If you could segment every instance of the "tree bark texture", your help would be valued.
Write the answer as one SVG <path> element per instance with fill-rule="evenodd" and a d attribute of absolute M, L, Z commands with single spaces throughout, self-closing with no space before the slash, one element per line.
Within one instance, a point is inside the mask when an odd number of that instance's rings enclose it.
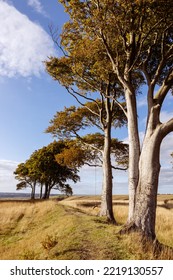
<path fill-rule="evenodd" d="M 150 239 L 155 239 L 155 220 L 156 216 L 157 196 L 158 184 L 160 168 L 160 150 L 161 138 L 159 134 L 159 129 L 156 129 L 154 133 L 150 136 L 146 137 L 143 146 L 139 164 L 139 181 L 137 189 L 136 203 L 134 219 L 135 226 L 142 231 L 145 236 Z"/>
<path fill-rule="evenodd" d="M 49 199 L 51 190 L 51 189 L 50 185 L 47 192 L 47 194 L 46 198 Z"/>
<path fill-rule="evenodd" d="M 40 189 L 40 199 L 42 199 L 43 189 L 43 184 L 41 184 Z"/>
<path fill-rule="evenodd" d="M 32 187 L 31 195 L 31 199 L 35 199 L 35 193 L 36 183 L 34 183 L 34 185 Z"/>
<path fill-rule="evenodd" d="M 44 192 L 43 199 L 47 199 L 48 193 L 48 184 L 45 184 L 45 188 Z"/>
<path fill-rule="evenodd" d="M 139 171 L 138 164 L 139 166 L 140 148 L 139 135 L 138 131 L 137 118 L 136 99 L 135 95 L 128 90 L 126 88 L 125 93 L 127 107 L 128 123 L 128 127 L 129 147 L 129 210 L 128 223 L 130 223 L 133 218 L 135 209 L 136 191 L 138 183 L 139 177 Z"/>
<path fill-rule="evenodd" d="M 155 223 L 156 215 L 157 197 L 158 185 L 160 169 L 160 147 L 162 140 L 164 136 L 162 130 L 162 125 L 159 120 L 160 112 L 160 105 L 156 104 L 156 105 L 153 104 L 149 113 L 149 115 L 145 137 L 142 148 L 139 164 L 139 181 L 137 189 L 135 210 L 134 221 L 136 227 L 141 230 L 144 235 L 148 238 L 154 240 L 155 238 Z"/>
<path fill-rule="evenodd" d="M 113 212 L 112 197 L 112 186 L 113 188 L 112 179 L 112 174 L 111 159 L 110 155 L 111 141 L 110 129 L 109 125 L 106 129 L 105 127 L 105 137 L 103 155 L 103 183 L 102 187 L 101 204 L 100 216 L 106 216 L 108 220 L 109 221 L 115 223 L 116 223 Z"/>

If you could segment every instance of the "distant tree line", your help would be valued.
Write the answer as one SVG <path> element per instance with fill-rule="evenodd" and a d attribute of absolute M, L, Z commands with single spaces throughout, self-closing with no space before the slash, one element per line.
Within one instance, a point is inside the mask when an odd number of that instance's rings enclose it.
<path fill-rule="evenodd" d="M 54 189 L 59 191 L 67 195 L 72 195 L 72 188 L 67 182 L 69 179 L 75 183 L 80 179 L 77 174 L 77 170 L 74 166 L 70 168 L 66 166 L 58 164 L 55 157 L 56 155 L 61 153 L 61 151 L 65 148 L 65 144 L 61 141 L 57 142 L 54 142 L 40 149 L 35 151 L 30 157 L 30 158 L 23 163 L 19 164 L 14 173 L 16 179 L 20 181 L 17 185 L 17 190 L 20 190 L 24 188 L 31 187 L 31 199 L 35 199 L 36 186 L 40 186 L 40 199 L 48 199 L 52 190 Z"/>

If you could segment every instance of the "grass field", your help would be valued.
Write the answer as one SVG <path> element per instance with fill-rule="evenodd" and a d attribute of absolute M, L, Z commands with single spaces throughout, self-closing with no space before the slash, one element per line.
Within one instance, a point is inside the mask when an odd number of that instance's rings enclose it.
<path fill-rule="evenodd" d="M 172 249 L 166 248 L 158 255 L 154 255 L 152 249 L 148 243 L 141 246 L 141 237 L 136 233 L 128 235 L 120 235 L 119 231 L 127 219 L 128 207 L 128 200 L 127 196 L 118 196 L 114 197 L 114 211 L 118 226 L 108 224 L 105 219 L 97 216 L 99 211 L 100 197 L 86 196 L 73 196 L 59 202 L 55 199 L 47 201 L 0 201 L 0 259 L 54 259 L 63 260 L 108 259 L 173 259 Z M 173 196 L 168 196 L 158 196 L 157 221 L 156 230 L 159 241 L 164 244 L 173 247 L 173 228 L 172 224 L 173 216 Z"/>

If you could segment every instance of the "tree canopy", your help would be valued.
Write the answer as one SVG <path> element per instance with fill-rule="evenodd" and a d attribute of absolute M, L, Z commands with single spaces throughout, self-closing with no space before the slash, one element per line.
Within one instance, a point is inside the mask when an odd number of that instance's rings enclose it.
<path fill-rule="evenodd" d="M 103 184 L 102 197 L 104 201 L 101 212 L 103 215 L 107 215 L 109 220 L 114 220 L 112 208 L 112 170 L 110 150 L 111 146 L 112 129 L 115 124 L 115 127 L 124 125 L 126 122 L 125 118 L 126 114 L 125 106 L 123 102 L 124 92 L 112 68 L 109 59 L 103 47 L 99 40 L 88 33 L 84 29 L 76 20 L 79 14 L 76 9 L 76 13 L 75 17 L 65 24 L 61 37 L 61 42 L 57 41 L 56 35 L 52 30 L 52 36 L 55 42 L 62 51 L 64 56 L 60 57 L 51 57 L 45 62 L 48 73 L 56 80 L 67 89 L 68 93 L 74 97 L 82 108 L 78 109 L 77 114 L 73 111 L 73 117 L 76 118 L 75 122 L 70 124 L 71 121 L 67 118 L 66 123 L 67 126 L 71 125 L 70 133 L 75 133 L 76 133 L 75 129 L 79 130 L 79 126 L 85 128 L 85 127 L 94 126 L 101 131 L 104 136 L 104 145 L 102 151 L 102 155 L 103 161 L 102 165 L 103 171 Z M 77 8 L 84 8 L 83 4 L 78 1 L 73 1 L 66 4 L 68 7 L 77 5 Z M 66 109 L 64 114 L 72 114 L 72 111 L 76 109 L 71 107 L 69 111 Z M 59 116 L 59 124 L 60 126 L 60 114 Z M 88 22 L 90 19 L 88 16 Z M 80 122 L 82 117 L 82 122 Z"/>
<path fill-rule="evenodd" d="M 53 78 L 66 87 L 67 91 L 76 98 L 80 105 L 84 105 L 84 98 L 90 102 L 94 102 L 99 110 L 100 121 L 99 125 L 103 128 L 104 138 L 103 168 L 104 174 L 104 183 L 107 187 L 103 193 L 110 193 L 112 187 L 109 179 L 112 175 L 110 165 L 111 129 L 113 124 L 112 119 L 115 106 L 119 106 L 127 118 L 129 141 L 129 210 L 128 227 L 140 231 L 148 238 L 155 239 L 155 223 L 157 199 L 158 181 L 160 169 L 160 146 L 164 137 L 173 130 L 173 118 L 163 124 L 160 120 L 160 115 L 162 107 L 168 92 L 172 91 L 173 85 L 173 16 L 172 12 L 173 2 L 169 0 L 106 0 L 86 1 L 74 0 L 68 1 L 60 0 L 70 18 L 64 26 L 61 36 L 61 41 L 54 40 L 63 52 L 63 56 L 58 58 L 50 58 L 46 63 L 47 71 Z M 139 139 L 137 108 L 138 104 L 137 95 L 144 85 L 147 93 L 146 102 L 148 108 L 144 140 L 141 147 Z M 106 212 L 113 210 L 107 208 Z M 97 100 L 99 95 L 99 103 Z"/>
<path fill-rule="evenodd" d="M 56 156 L 56 158 L 59 163 L 63 163 L 68 166 L 73 165 L 77 167 L 81 167 L 85 164 L 92 166 L 102 166 L 103 162 L 104 135 L 103 130 L 100 124 L 100 118 L 98 106 L 95 102 L 88 102 L 81 106 L 77 107 L 73 106 L 66 108 L 62 111 L 57 112 L 53 119 L 50 122 L 50 126 L 46 130 L 47 133 L 51 133 L 54 137 L 58 137 L 60 139 L 67 140 L 65 149 L 61 153 Z M 111 154 L 113 157 L 112 164 L 112 168 L 126 170 L 128 165 L 128 145 L 123 143 L 115 138 L 111 138 Z M 116 110 L 113 111 L 112 121 L 112 125 L 116 128 L 126 123 L 126 120 L 124 115 L 119 107 L 116 107 Z M 92 130 L 94 126 L 94 131 L 99 131 L 94 133 L 88 133 L 91 127 Z M 103 111 L 102 115 L 103 117 L 107 114 Z M 101 102 L 97 99 L 98 104 Z"/>
<path fill-rule="evenodd" d="M 79 179 L 79 176 L 77 174 L 77 169 L 73 167 L 70 168 L 64 165 L 63 166 L 57 163 L 55 156 L 60 153 L 66 147 L 62 141 L 56 142 L 55 140 L 54 142 L 40 149 L 33 152 L 29 159 L 25 163 L 19 164 L 19 165 L 14 173 L 19 181 L 21 181 L 17 186 L 17 188 L 22 187 L 33 186 L 33 184 L 35 189 L 36 184 L 40 185 L 45 187 L 45 191 L 43 197 L 44 198 L 49 198 L 50 192 L 52 189 L 56 189 L 65 194 L 70 195 L 72 194 L 72 190 L 70 186 L 66 181 L 70 180 L 76 183 Z"/>
<path fill-rule="evenodd" d="M 24 188 L 30 187 L 32 191 L 31 192 L 31 199 L 34 199 L 35 197 L 35 189 L 37 182 L 37 177 L 36 172 L 32 169 L 34 168 L 29 169 L 29 166 L 27 161 L 26 163 L 22 163 L 18 165 L 14 173 L 15 175 L 15 179 L 16 179 L 21 182 L 17 184 L 16 187 L 17 190 L 20 190 Z"/>

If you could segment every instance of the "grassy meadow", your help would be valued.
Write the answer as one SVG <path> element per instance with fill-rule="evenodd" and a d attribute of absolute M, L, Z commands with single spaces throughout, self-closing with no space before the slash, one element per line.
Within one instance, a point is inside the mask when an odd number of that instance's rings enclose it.
<path fill-rule="evenodd" d="M 20 260 L 35 259 L 80 260 L 96 259 L 100 260 L 147 259 L 173 259 L 173 250 L 166 246 L 161 252 L 154 254 L 151 246 L 147 242 L 141 246 L 141 236 L 137 233 L 133 233 L 126 235 L 120 235 L 119 232 L 122 226 L 126 222 L 128 211 L 128 196 L 114 196 L 114 206 L 115 216 L 119 226 L 117 226 L 107 223 L 105 219 L 98 216 L 100 200 L 100 197 L 86 196 L 73 196 L 60 201 L 54 198 L 47 201 L 41 201 L 37 200 L 34 202 L 26 200 L 10 201 L 0 200 L 0 259 L 5 260 L 16 259 Z M 157 237 L 160 242 L 168 246 L 173 247 L 173 228 L 172 224 L 173 218 L 173 195 L 158 195 L 157 220 L 156 227 Z"/>

